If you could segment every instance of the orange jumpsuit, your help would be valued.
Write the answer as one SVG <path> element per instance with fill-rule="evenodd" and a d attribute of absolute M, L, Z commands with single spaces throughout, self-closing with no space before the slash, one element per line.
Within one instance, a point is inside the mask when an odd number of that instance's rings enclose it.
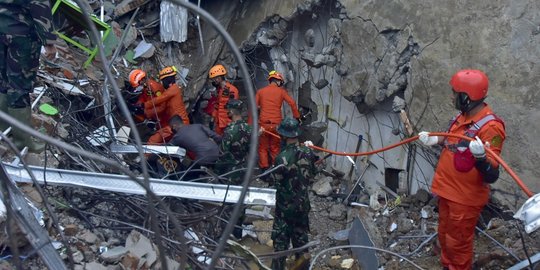
<path fill-rule="evenodd" d="M 168 123 L 171 117 L 175 115 L 179 115 L 185 124 L 190 124 L 189 120 L 183 100 L 182 95 L 182 90 L 178 85 L 173 83 L 169 87 L 163 94 L 158 97 L 144 103 L 145 116 L 150 119 L 158 119 L 161 125 L 160 129 L 149 138 L 148 144 L 162 144 L 172 138 L 172 132 L 169 127 Z M 163 113 L 158 113 L 156 118 L 156 115 L 153 111 L 154 107 L 158 112 L 158 108 L 163 110 Z"/>
<path fill-rule="evenodd" d="M 298 119 L 300 116 L 297 106 L 293 98 L 290 97 L 286 90 L 274 84 L 271 84 L 258 90 L 256 94 L 256 104 L 260 111 L 259 118 L 259 123 L 261 127 L 273 133 L 277 134 L 276 129 L 282 120 L 282 107 L 283 101 L 286 101 L 292 109 L 293 117 Z M 259 168 L 268 168 L 274 161 L 280 150 L 280 140 L 266 133 L 262 133 L 259 138 Z M 269 162 L 268 153 L 271 159 Z"/>
<path fill-rule="evenodd" d="M 222 135 L 226 126 L 232 121 L 228 116 L 225 106 L 230 98 L 239 99 L 239 91 L 235 86 L 228 82 L 226 82 L 225 88 L 218 87 L 217 92 L 217 105 L 216 103 L 217 108 L 213 111 L 214 123 L 214 130 L 217 134 Z"/>
<path fill-rule="evenodd" d="M 489 184 L 484 183 L 482 174 L 473 166 L 469 169 L 458 171 L 455 158 L 460 156 L 455 148 L 460 139 L 447 137 L 433 179 L 432 192 L 439 196 L 439 216 L 438 235 L 441 246 L 441 263 L 450 269 L 471 269 L 473 256 L 474 234 L 476 223 L 482 209 L 488 202 L 490 189 Z M 500 155 L 505 137 L 504 124 L 500 121 L 490 121 L 484 124 L 476 134 L 483 142 L 489 142 L 491 150 Z M 474 115 L 470 116 L 459 115 L 449 129 L 449 133 L 464 135 L 471 127 L 472 123 L 476 123 L 487 115 L 494 114 L 487 104 L 483 109 Z M 498 163 L 488 154 L 487 160 L 493 168 L 498 168 Z"/>
<path fill-rule="evenodd" d="M 143 93 L 140 94 L 136 103 L 134 104 L 139 104 L 144 106 L 144 103 L 153 99 L 161 95 L 165 90 L 162 84 L 150 78 L 148 81 L 148 88 L 145 88 Z M 134 117 L 136 121 L 141 122 L 145 120 L 145 116 L 147 114 L 158 115 L 158 118 L 162 119 L 161 115 L 165 112 L 165 103 L 161 106 L 157 106 L 151 110 L 147 112 L 145 110 L 145 115 L 136 115 Z"/>

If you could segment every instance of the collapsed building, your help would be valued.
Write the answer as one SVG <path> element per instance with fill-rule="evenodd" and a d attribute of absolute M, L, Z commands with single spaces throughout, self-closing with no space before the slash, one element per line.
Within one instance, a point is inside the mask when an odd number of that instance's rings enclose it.
<path fill-rule="evenodd" d="M 89 2 L 88 12 L 99 16 L 93 17 L 107 61 L 103 62 L 86 24 L 80 20 L 85 12 L 73 10 L 71 1 L 57 1 L 55 23 L 64 37 L 56 60 L 43 62 L 36 86 L 36 106 L 47 103 L 58 109 L 58 114 L 35 113 L 34 122 L 43 132 L 80 149 L 108 159 L 109 163 L 51 144 L 45 155 L 31 155 L 3 167 L 12 180 L 30 182 L 32 177 L 17 162 L 30 162 L 35 178 L 45 184 L 45 194 L 60 219 L 56 222 L 47 211 L 27 209 L 41 220 L 46 219 L 49 235 L 33 235 L 44 246 L 54 238 L 54 248 L 30 248 L 21 258 L 35 268 L 54 265 L 51 252 L 80 269 L 120 266 L 126 268 L 163 268 L 163 260 L 173 269 L 181 264 L 200 270 L 210 265 L 228 219 L 227 209 L 241 198 L 242 188 L 218 184 L 220 177 L 207 170 L 202 183 L 182 181 L 182 173 L 150 172 L 152 189 L 159 198 L 146 197 L 145 183 L 135 184 L 129 177 L 144 175 L 132 129 L 123 113 L 104 64 L 111 68 L 115 84 L 122 87 L 130 71 L 138 67 L 156 74 L 163 66 L 177 65 L 191 119 L 197 120 L 204 94 L 213 89 L 207 82 L 207 71 L 214 63 L 223 63 L 230 71 L 228 77 L 240 90 L 242 100 L 249 100 L 247 83 L 257 89 L 265 85 L 268 71 L 277 70 L 286 75 L 286 88 L 298 103 L 303 119 L 302 141 L 311 140 L 317 145 L 342 153 L 366 152 L 388 146 L 410 137 L 422 130 L 443 130 L 453 111 L 446 97 L 450 74 L 464 66 L 486 69 L 493 80 L 488 101 L 510 122 L 508 145 L 502 155 L 534 192 L 540 189 L 536 180 L 539 173 L 532 162 L 539 153 L 537 146 L 522 143 L 533 140 L 537 96 L 532 85 L 524 83 L 524 77 L 533 82 L 537 75 L 533 57 L 539 24 L 533 12 L 539 8 L 533 0 L 523 4 L 508 4 L 498 1 L 488 4 L 476 3 L 472 8 L 460 3 L 401 3 L 390 1 L 236 1 L 226 4 L 216 1 L 201 2 L 200 6 L 214 16 L 229 33 L 247 64 L 249 76 L 245 76 L 229 45 L 212 24 L 194 12 L 168 2 L 126 0 Z M 359 157 L 335 155 L 327 156 L 327 167 L 313 183 L 312 238 L 310 253 L 316 258 L 315 269 L 359 268 L 363 269 L 432 268 L 439 267 L 432 245 L 436 232 L 437 209 L 429 190 L 438 152 L 411 143 L 379 153 Z M 538 233 L 524 234 L 512 216 L 527 198 L 508 174 L 493 186 L 493 198 L 478 227 L 476 258 L 485 269 L 514 268 L 538 265 Z M 275 255 L 268 248 L 273 189 L 254 180 L 245 200 L 252 220 L 244 232 L 256 236 L 251 253 L 244 247 L 231 242 L 217 264 L 224 269 L 266 268 L 267 260 Z M 145 146 L 147 151 L 157 151 L 180 162 L 186 156 L 182 149 Z M 335 248 L 348 243 L 393 251 L 416 264 L 399 265 L 400 257 L 371 249 Z M 151 131 L 142 123 L 137 129 L 143 138 Z M 470 11 L 450 17 L 457 8 Z M 34 261 L 24 259 L 37 253 L 41 256 Z M 9 163 L 14 159 L 9 150 L 5 150 Z M 70 241 L 61 245 L 61 233 Z M 520 95 L 509 95 L 507 88 L 511 88 Z M 35 192 L 23 190 L 27 196 Z"/>

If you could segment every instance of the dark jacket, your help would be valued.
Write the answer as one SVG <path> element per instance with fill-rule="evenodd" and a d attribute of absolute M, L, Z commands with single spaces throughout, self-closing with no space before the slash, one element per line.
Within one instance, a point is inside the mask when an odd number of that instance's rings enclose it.
<path fill-rule="evenodd" d="M 175 134 L 169 143 L 173 145 L 181 147 L 195 154 L 195 160 L 199 160 L 196 164 L 202 165 L 206 165 L 215 163 L 219 156 L 219 148 L 218 144 L 222 141 L 220 136 L 205 126 L 200 124 L 183 125 Z"/>

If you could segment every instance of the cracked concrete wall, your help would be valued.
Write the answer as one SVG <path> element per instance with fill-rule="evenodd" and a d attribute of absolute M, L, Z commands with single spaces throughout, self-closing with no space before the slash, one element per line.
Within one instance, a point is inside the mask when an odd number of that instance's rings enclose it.
<path fill-rule="evenodd" d="M 407 40 L 414 40 L 414 46 L 409 49 L 414 56 L 410 59 L 405 94 L 411 119 L 417 130 L 445 130 L 448 120 L 456 113 L 450 101 L 450 89 L 448 82 L 451 75 L 460 68 L 478 68 L 484 70 L 490 78 L 489 96 L 487 101 L 506 122 L 507 138 L 502 156 L 533 191 L 540 191 L 539 177 L 540 173 L 535 164 L 539 158 L 540 148 L 535 142 L 540 114 L 538 107 L 539 95 L 535 85 L 540 75 L 537 63 L 539 59 L 540 23 L 540 3 L 533 1 L 510 2 L 506 1 L 429 1 L 340 1 L 347 9 L 350 20 L 344 21 L 344 26 L 361 33 L 370 32 L 360 38 L 357 34 L 351 35 L 360 40 L 368 39 L 361 48 L 348 50 L 344 49 L 345 53 L 366 55 L 386 47 L 378 45 L 379 35 L 387 31 L 398 32 L 400 44 L 407 44 Z M 501 190 L 521 194 L 511 178 L 506 173 L 494 188 Z M 366 95 L 366 104 L 374 98 L 369 95 L 377 96 L 375 91 Z M 368 79 L 367 88 L 374 86 Z M 367 77 L 375 76 L 371 71 Z M 373 53 L 378 56 L 385 55 L 381 53 Z"/>
<path fill-rule="evenodd" d="M 243 1 L 228 29 L 245 52 L 252 68 L 254 84 L 259 87 L 265 84 L 265 72 L 275 68 L 286 74 L 288 81 L 287 87 L 305 112 L 311 112 L 306 121 L 306 133 L 329 149 L 346 152 L 355 152 L 359 133 L 366 141 L 359 146 L 361 152 L 400 141 L 404 136 L 399 117 L 392 110 L 391 100 L 396 96 L 406 99 L 406 108 L 415 130 L 441 131 L 446 128 L 448 120 L 456 114 L 450 101 L 449 77 L 460 68 L 476 68 L 484 70 L 490 78 L 490 91 L 487 101 L 506 122 L 508 138 L 502 156 L 533 191 L 540 191 L 539 174 L 535 163 L 539 159 L 540 147 L 535 142 L 540 112 L 536 105 L 540 99 L 535 87 L 540 75 L 538 67 L 540 30 L 540 3 L 531 0 L 510 3 L 502 0 L 475 2 L 437 0 L 428 2 L 418 0 L 408 1 L 380 0 L 374 1 L 338 0 L 318 1 L 264 1 Z M 357 164 L 368 169 L 364 177 L 375 190 L 384 180 L 385 168 L 408 170 L 412 189 L 429 186 L 436 158 L 433 151 L 420 147 L 408 148 L 397 148 L 379 155 L 358 159 Z M 523 195 L 508 175 L 504 174 L 503 179 L 494 186 L 497 190 Z M 348 172 L 351 165 L 345 157 L 332 157 L 329 162 L 338 169 Z"/>

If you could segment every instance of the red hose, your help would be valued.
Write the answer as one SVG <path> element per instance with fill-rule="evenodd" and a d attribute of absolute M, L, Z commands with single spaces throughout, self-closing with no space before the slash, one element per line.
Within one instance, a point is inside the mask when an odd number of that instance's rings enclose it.
<path fill-rule="evenodd" d="M 417 135 L 394 144 L 375 150 L 367 152 L 351 153 L 342 152 L 338 152 L 330 150 L 316 146 L 310 146 L 310 148 L 332 154 L 342 156 L 361 156 L 370 155 L 388 150 L 404 144 L 410 143 L 418 139 Z M 508 173 L 515 181 L 518 185 L 525 193 L 528 197 L 532 197 L 533 193 L 529 189 L 517 175 L 508 165 L 506 162 L 490 149 L 486 147 L 485 149 Z M 439 132 L 432 132 L 428 134 L 431 136 L 436 136 L 453 137 L 471 141 L 475 139 L 462 135 Z M 263 130 L 267 133 L 277 138 L 280 138 L 280 136 L 269 131 Z"/>

